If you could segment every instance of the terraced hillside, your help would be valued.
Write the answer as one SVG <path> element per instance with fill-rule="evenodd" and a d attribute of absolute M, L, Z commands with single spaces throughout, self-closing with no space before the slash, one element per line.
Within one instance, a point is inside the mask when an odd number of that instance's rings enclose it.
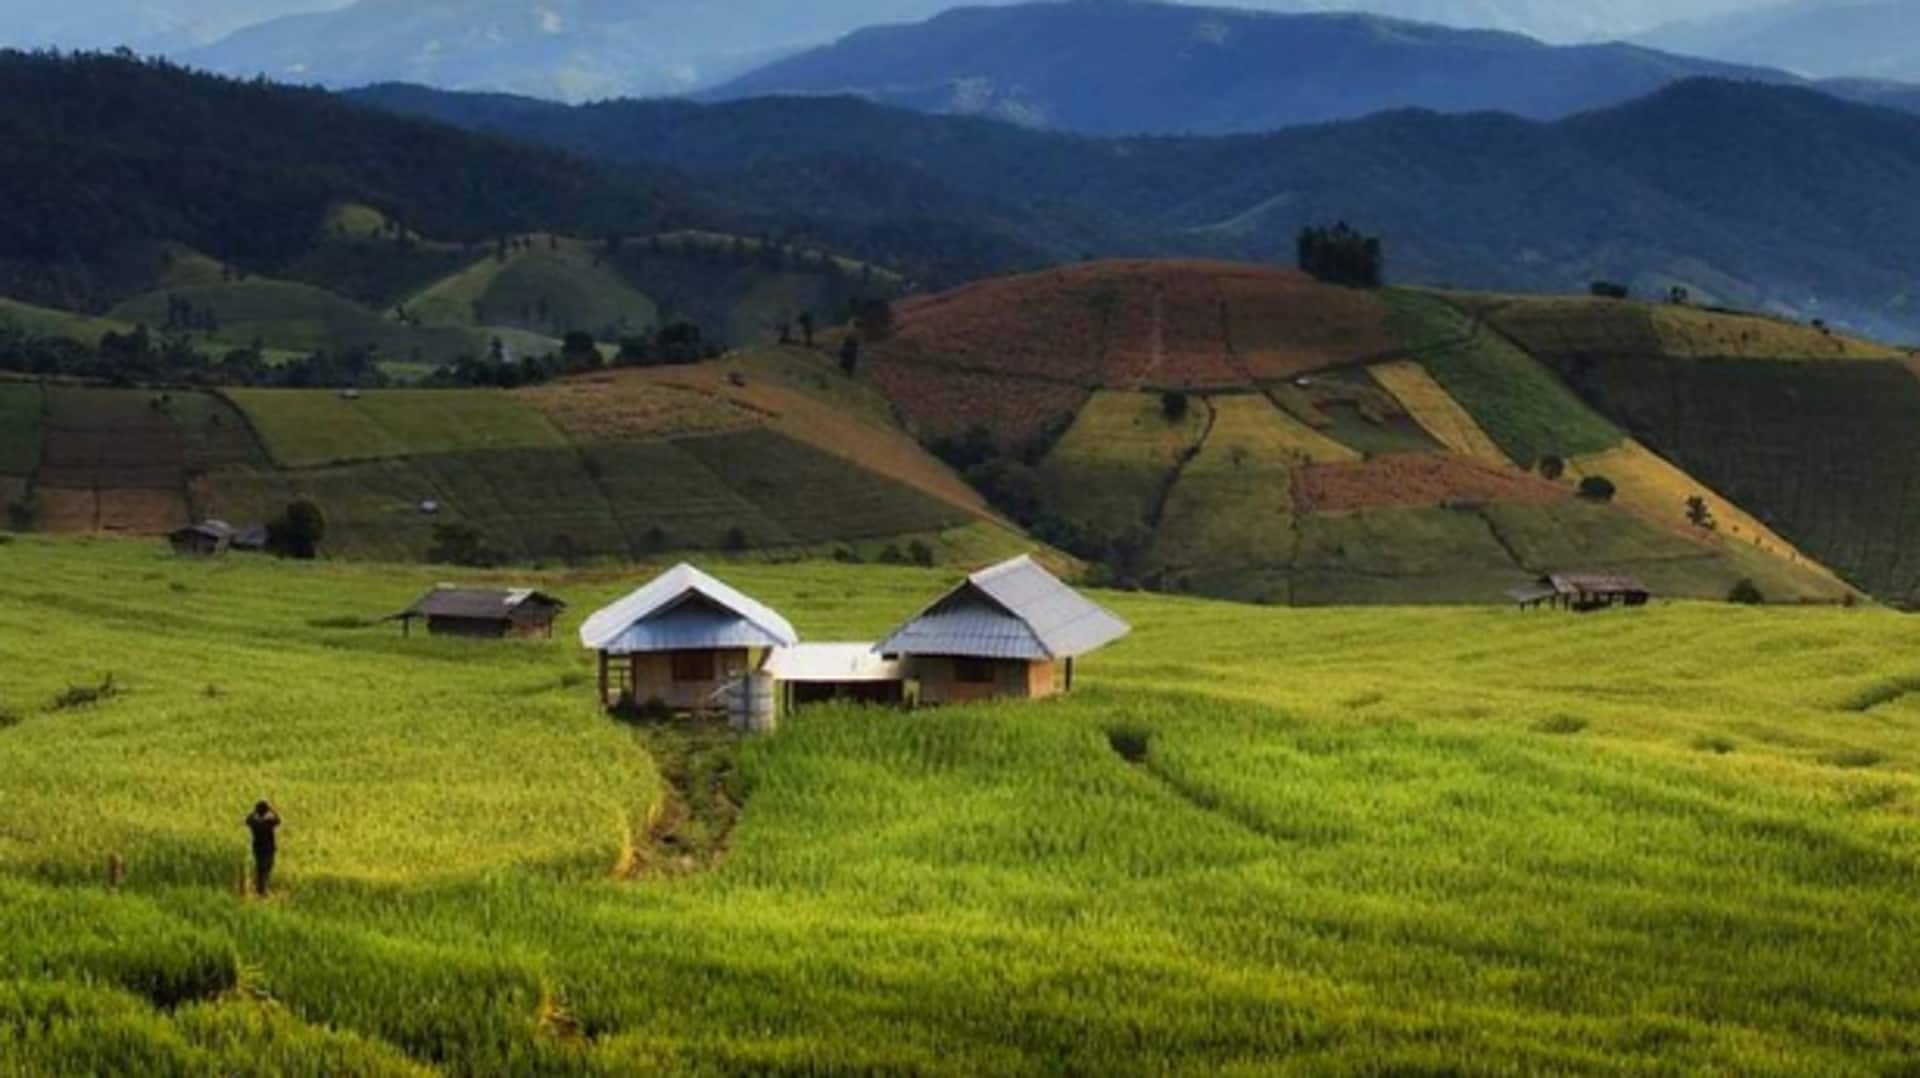
<path fill-rule="evenodd" d="M 701 366 L 618 371 L 512 393 L 488 390 L 385 390 L 351 394 L 308 390 L 142 391 L 0 383 L 0 408 L 10 420 L 0 448 L 0 474 L 19 525 L 49 531 L 154 534 L 206 516 L 244 524 L 270 520 L 295 498 L 311 498 L 328 517 L 327 555 L 409 561 L 431 556 L 446 525 L 475 528 L 486 559 L 518 562 L 647 557 L 674 550 L 832 551 L 858 558 L 901 557 L 917 542 L 936 558 L 973 561 L 1025 547 L 971 489 L 891 423 L 884 405 L 812 352 L 774 349 Z"/>
<path fill-rule="evenodd" d="M 1776 601 L 1840 601 L 1851 589 L 1725 494 L 1647 451 L 1521 346 L 1441 296 L 1407 291 L 1365 292 L 1323 285 L 1296 273 L 1216 263 L 1111 262 L 1009 278 L 901 303 L 891 333 L 867 342 L 863 371 L 928 437 L 1038 533 L 1134 582 L 1266 602 L 1487 602 L 1545 572 L 1581 569 L 1630 571 L 1664 594 L 1723 599 L 1745 580 Z M 1705 348 L 1722 326 L 1713 317 L 1672 320 L 1673 331 Z M 1612 485 L 1606 498 L 1578 486 L 1590 478 Z M 1711 524 L 1688 513 L 1693 498 L 1708 508 Z"/>
<path fill-rule="evenodd" d="M 1891 601 L 1920 604 L 1920 385 L 1912 353 L 1770 318 L 1727 315 L 1676 307 L 1591 300 L 1488 297 L 1455 300 L 1482 317 L 1492 329 L 1536 355 L 1598 410 L 1617 419 L 1639 442 L 1720 492 L 1734 505 L 1715 506 L 1722 530 L 1782 535 L 1863 588 Z M 1576 464 L 1629 474 L 1614 460 Z"/>

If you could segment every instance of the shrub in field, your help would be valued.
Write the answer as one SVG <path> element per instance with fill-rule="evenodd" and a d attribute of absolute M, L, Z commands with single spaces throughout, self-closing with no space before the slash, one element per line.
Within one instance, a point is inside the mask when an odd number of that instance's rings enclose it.
<path fill-rule="evenodd" d="M 317 557 L 318 549 L 326 534 L 326 519 L 319 507 L 312 500 L 300 499 L 289 504 L 282 516 L 269 525 L 269 542 L 272 549 L 286 557 L 303 560 L 311 560 Z"/>
<path fill-rule="evenodd" d="M 1594 502 L 1610 502 L 1615 496 L 1617 489 L 1612 481 L 1602 476 L 1589 476 L 1581 479 L 1578 490 L 1580 497 Z"/>
<path fill-rule="evenodd" d="M 1710 505 L 1702 495 L 1689 496 L 1686 502 L 1686 512 L 1689 522 L 1696 527 L 1712 531 L 1718 527 Z"/>
<path fill-rule="evenodd" d="M 1696 749 L 1718 755 L 1726 755 L 1736 751 L 1737 743 L 1731 738 L 1721 735 L 1712 735 L 1698 738 L 1693 744 Z"/>
<path fill-rule="evenodd" d="M 722 545 L 724 550 L 731 553 L 738 553 L 748 551 L 751 546 L 750 538 L 745 530 L 737 525 L 728 529 L 723 538 Z"/>
<path fill-rule="evenodd" d="M 1168 391 L 1161 394 L 1160 405 L 1162 415 L 1169 422 L 1177 423 L 1187 416 L 1190 405 L 1187 393 L 1176 391 Z"/>
<path fill-rule="evenodd" d="M 1756 606 L 1763 605 L 1766 601 L 1765 597 L 1752 579 L 1748 578 L 1743 578 L 1733 586 L 1728 595 L 1728 601 L 1735 604 Z"/>
<path fill-rule="evenodd" d="M 57 711 L 70 710 L 94 705 L 116 697 L 121 692 L 113 676 L 110 672 L 99 684 L 71 686 L 59 693 L 52 702 L 51 709 Z"/>
<path fill-rule="evenodd" d="M 0 707 L 0 730 L 8 729 L 19 724 L 22 720 L 18 713 L 5 707 Z"/>
<path fill-rule="evenodd" d="M 1557 455 L 1549 454 L 1541 457 L 1538 462 L 1537 469 L 1540 475 L 1546 479 L 1556 481 L 1564 476 L 1566 469 L 1565 459 Z"/>
<path fill-rule="evenodd" d="M 921 567 L 933 567 L 936 563 L 936 554 L 932 547 L 923 540 L 916 539 L 911 541 L 907 549 L 907 556 L 911 564 Z"/>
<path fill-rule="evenodd" d="M 1831 751 L 1822 757 L 1823 761 L 1834 767 L 1846 769 L 1859 769 L 1872 768 L 1888 761 L 1887 753 L 1871 748 L 1853 747 Z"/>
<path fill-rule="evenodd" d="M 1589 721 L 1582 717 L 1565 713 L 1555 715 L 1536 723 L 1533 729 L 1539 733 L 1564 736 L 1581 733 L 1589 727 Z"/>

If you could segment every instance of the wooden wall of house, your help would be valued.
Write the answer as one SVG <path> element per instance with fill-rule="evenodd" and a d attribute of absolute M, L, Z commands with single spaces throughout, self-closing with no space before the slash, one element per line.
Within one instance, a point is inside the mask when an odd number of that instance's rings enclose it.
<path fill-rule="evenodd" d="M 617 657 L 612 661 L 629 663 L 633 703 L 640 706 L 658 698 L 676 711 L 716 711 L 725 709 L 725 701 L 713 699 L 723 687 L 756 668 L 757 660 L 753 649 L 739 648 L 682 652 L 666 652 Z M 713 677 L 694 680 L 682 680 L 675 677 L 676 656 L 700 665 L 710 665 Z"/>
<path fill-rule="evenodd" d="M 1056 695 L 1062 687 L 1062 673 L 1058 664 L 1048 661 L 980 660 L 975 661 L 935 656 L 925 656 L 912 659 L 911 674 L 920 683 L 920 702 L 925 705 L 955 704 L 998 699 L 1043 699 Z M 991 680 L 981 681 L 963 678 L 962 673 L 975 662 L 984 663 L 991 675 Z"/>
<path fill-rule="evenodd" d="M 509 623 L 505 620 L 479 619 L 434 616 L 427 619 L 428 630 L 431 635 L 460 637 L 480 639 L 500 639 L 507 635 Z"/>

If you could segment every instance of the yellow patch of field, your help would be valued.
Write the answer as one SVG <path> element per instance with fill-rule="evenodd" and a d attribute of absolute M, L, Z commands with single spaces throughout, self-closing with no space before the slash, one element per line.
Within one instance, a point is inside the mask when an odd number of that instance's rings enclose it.
<path fill-rule="evenodd" d="M 734 432 L 765 424 L 767 416 L 705 391 L 666 383 L 641 371 L 621 371 L 580 377 L 515 391 L 517 395 L 541 411 L 570 439 L 580 442 L 624 441 Z"/>
<path fill-rule="evenodd" d="M 1396 399 L 1413 419 L 1437 441 L 1457 453 L 1491 465 L 1506 466 L 1512 463 L 1474 418 L 1417 362 L 1399 361 L 1374 366 L 1368 369 L 1374 379 Z"/>
<path fill-rule="evenodd" d="M 1193 405 L 1178 419 L 1166 418 L 1159 394 L 1103 390 L 1092 395 L 1062 439 L 1041 464 L 1041 474 L 1052 506 L 1065 519 L 1116 533 L 1146 525 L 1169 478 L 1203 437 L 1207 415 L 1205 406 Z"/>
<path fill-rule="evenodd" d="M 1771 556 L 1814 573 L 1844 588 L 1832 573 L 1744 510 L 1636 441 L 1603 452 L 1576 457 L 1568 461 L 1567 480 L 1576 483 L 1587 476 L 1601 476 L 1616 484 L 1616 503 L 1652 521 L 1700 539 L 1714 539 L 1747 545 Z M 1711 533 L 1688 521 L 1687 500 L 1697 495 L 1706 501 L 1717 526 Z"/>
<path fill-rule="evenodd" d="M 1301 416 L 1309 416 L 1328 426 L 1332 426 L 1331 420 L 1318 410 L 1304 392 L 1292 386 L 1285 386 L 1274 391 L 1274 398 L 1260 397 L 1260 401 L 1272 411 L 1275 418 L 1268 432 L 1276 447 L 1306 463 L 1341 463 L 1361 460 L 1363 454 L 1323 433 Z M 1224 403 L 1230 398 L 1217 398 L 1217 403 Z"/>
<path fill-rule="evenodd" d="M 1167 502 L 1154 548 L 1154 562 L 1175 571 L 1211 573 L 1254 566 L 1283 566 L 1291 562 L 1297 540 L 1293 521 L 1292 466 L 1309 457 L 1301 450 L 1300 425 L 1260 396 L 1230 396 L 1208 402 L 1214 411 L 1212 428 L 1200 452 L 1185 466 Z"/>
<path fill-rule="evenodd" d="M 763 427 L 910 486 L 983 519 L 998 520 L 978 493 L 895 424 L 886 403 L 863 384 L 845 377 L 828 359 L 800 349 L 767 349 L 694 365 L 616 370 L 519 390 L 515 395 L 535 406 L 574 442 L 636 441 L 729 433 Z"/>
<path fill-rule="evenodd" d="M 1900 358 L 1902 353 L 1887 346 L 1810 326 L 1763 316 L 1725 314 L 1688 307 L 1667 305 L 1651 307 L 1649 317 L 1666 355 L 1678 358 L 1802 359 L 1874 360 Z"/>

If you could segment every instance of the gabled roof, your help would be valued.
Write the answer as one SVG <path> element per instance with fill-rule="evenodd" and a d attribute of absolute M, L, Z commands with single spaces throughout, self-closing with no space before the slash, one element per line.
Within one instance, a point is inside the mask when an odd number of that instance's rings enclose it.
<path fill-rule="evenodd" d="M 424 595 L 395 618 L 402 619 L 429 617 L 481 620 L 507 620 L 525 606 L 544 607 L 556 613 L 567 605 L 562 601 L 532 589 L 483 589 L 440 585 Z"/>
<path fill-rule="evenodd" d="M 222 542 L 231 541 L 235 536 L 237 530 L 222 520 L 209 519 L 176 530 L 171 535 L 177 538 L 196 534 Z"/>
<path fill-rule="evenodd" d="M 1649 590 L 1636 578 L 1627 574 L 1594 572 L 1552 573 L 1542 582 L 1560 594 L 1645 592 Z"/>
<path fill-rule="evenodd" d="M 1556 596 L 1560 593 L 1552 586 L 1537 584 L 1507 590 L 1506 595 L 1519 605 L 1529 605 L 1543 602 L 1548 599 Z"/>
<path fill-rule="evenodd" d="M 580 638 L 585 648 L 617 654 L 741 647 L 791 647 L 799 642 L 793 627 L 777 612 L 692 566 L 683 563 L 623 599 L 592 615 L 581 628 Z"/>
<path fill-rule="evenodd" d="M 1131 632 L 1127 623 L 1073 590 L 1026 555 L 975 574 L 879 644 L 876 650 L 889 655 L 935 655 L 1037 661 L 1077 657 L 1116 641 Z"/>

